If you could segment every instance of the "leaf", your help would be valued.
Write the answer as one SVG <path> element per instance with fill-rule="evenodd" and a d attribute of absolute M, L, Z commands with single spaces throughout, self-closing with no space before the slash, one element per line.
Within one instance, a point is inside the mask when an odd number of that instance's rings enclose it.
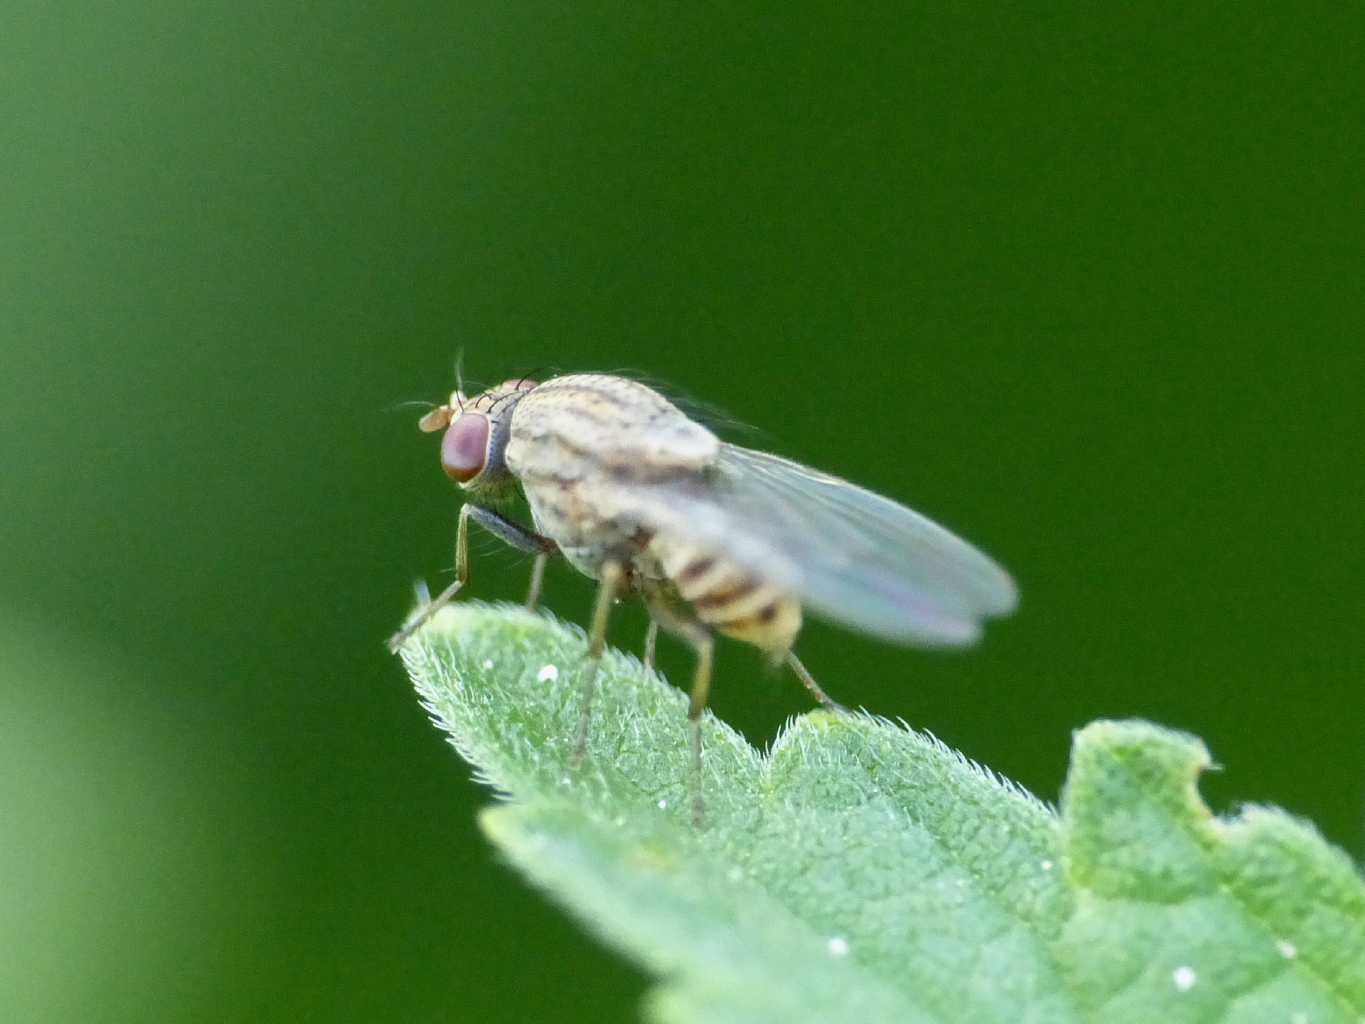
<path fill-rule="evenodd" d="M 1077 733 L 1060 813 L 926 735 L 874 717 L 813 712 L 793 721 L 764 756 L 710 715 L 703 722 L 707 824 L 699 831 L 688 820 L 686 699 L 626 654 L 608 650 L 600 668 L 587 758 L 576 772 L 570 765 L 585 647 L 581 631 L 525 610 L 468 603 L 446 609 L 402 651 L 423 703 L 484 780 L 509 798 L 481 815 L 485 831 L 517 867 L 610 944 L 663 979 L 647 1000 L 646 1017 L 664 1022 L 1260 1022 L 1361 1024 L 1365 1019 L 1365 887 L 1353 864 L 1306 824 L 1272 808 L 1250 808 L 1234 819 L 1215 818 L 1199 799 L 1195 782 L 1210 758 L 1198 739 L 1141 722 L 1098 722 Z"/>

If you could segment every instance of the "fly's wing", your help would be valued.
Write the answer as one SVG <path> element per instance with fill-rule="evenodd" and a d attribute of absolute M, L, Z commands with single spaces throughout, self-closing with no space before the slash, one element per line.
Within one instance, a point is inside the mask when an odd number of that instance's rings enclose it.
<path fill-rule="evenodd" d="M 995 562 L 945 529 L 904 506 L 849 483 L 770 454 L 723 443 L 706 476 L 635 489 L 633 503 L 643 521 L 667 529 L 787 589 L 822 616 L 890 640 L 925 645 L 959 645 L 973 642 L 979 636 L 981 620 L 1011 612 L 1017 599 L 1014 582 Z"/>

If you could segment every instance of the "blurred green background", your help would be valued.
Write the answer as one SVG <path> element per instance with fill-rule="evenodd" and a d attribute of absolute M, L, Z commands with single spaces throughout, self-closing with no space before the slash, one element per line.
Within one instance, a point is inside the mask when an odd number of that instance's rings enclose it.
<path fill-rule="evenodd" d="M 426 3 L 7 4 L 0 20 L 0 794 L 0 1019 L 7 1021 L 632 1020 L 643 977 L 596 946 L 496 861 L 472 820 L 488 795 L 427 722 L 382 641 L 409 608 L 413 578 L 448 579 L 456 500 L 407 401 L 444 398 L 461 347 L 468 375 L 488 381 L 531 371 L 636 368 L 763 431 L 747 439 L 899 497 L 973 538 L 1018 575 L 1024 602 L 978 649 L 957 656 L 904 651 L 815 625 L 801 654 L 835 697 L 910 721 L 1051 799 L 1062 782 L 1070 730 L 1095 717 L 1140 715 L 1202 734 L 1226 769 L 1203 787 L 1218 807 L 1269 800 L 1306 816 L 1359 858 L 1363 843 L 1362 336 L 1359 28 L 1349 4 L 1319 9 L 1054 4 L 1044 13 L 990 5 L 864 8 Z M 791 679 L 766 675 L 750 650 L 726 646 L 713 701 L 717 712 L 761 743 L 809 702 Z M 519 598 L 526 560 L 477 541 L 473 595 Z M 562 567 L 548 577 L 547 605 L 581 622 L 592 589 Z M 615 641 L 638 648 L 644 617 L 632 610 L 615 622 Z"/>

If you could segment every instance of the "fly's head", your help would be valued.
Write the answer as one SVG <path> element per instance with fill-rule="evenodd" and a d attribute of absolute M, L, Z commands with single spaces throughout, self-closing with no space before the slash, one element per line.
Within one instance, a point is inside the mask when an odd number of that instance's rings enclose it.
<path fill-rule="evenodd" d="M 445 473 L 475 500 L 495 502 L 508 496 L 516 482 L 505 463 L 504 454 L 510 432 L 512 410 L 520 399 L 536 386 L 535 382 L 522 379 L 507 381 L 469 398 L 458 391 L 452 393 L 449 403 L 430 410 L 419 422 L 419 428 L 425 432 L 445 431 L 441 447 L 441 463 Z"/>

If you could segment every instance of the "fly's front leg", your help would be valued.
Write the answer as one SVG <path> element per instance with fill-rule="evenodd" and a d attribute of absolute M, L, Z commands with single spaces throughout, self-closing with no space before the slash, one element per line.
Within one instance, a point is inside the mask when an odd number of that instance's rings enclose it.
<path fill-rule="evenodd" d="M 666 597 L 656 588 L 645 588 L 644 596 L 653 624 L 661 625 L 693 647 L 697 658 L 693 676 L 688 712 L 690 751 L 691 756 L 689 784 L 693 825 L 699 828 L 704 824 L 704 806 L 701 738 L 701 716 L 708 703 L 712 669 L 714 638 L 701 623 L 678 614 L 670 605 Z"/>
<path fill-rule="evenodd" d="M 623 566 L 614 561 L 607 561 L 599 568 L 599 585 L 589 635 L 584 672 L 579 720 L 574 748 L 570 760 L 571 766 L 576 767 L 580 764 L 585 753 L 597 672 L 604 646 L 609 615 L 624 576 Z"/>
<path fill-rule="evenodd" d="M 487 508 L 467 505 L 471 510 L 470 515 L 480 526 L 512 547 L 535 555 L 526 604 L 527 609 L 533 609 L 539 600 L 547 558 L 558 551 L 555 542 Z"/>
<path fill-rule="evenodd" d="M 468 522 L 473 506 L 467 504 L 461 507 L 458 519 L 455 553 L 455 569 L 456 579 L 436 597 L 416 612 L 398 633 L 393 635 L 388 642 L 389 651 L 394 653 L 442 607 L 450 602 L 465 584 L 468 578 Z"/>
<path fill-rule="evenodd" d="M 435 598 L 420 609 L 388 643 L 389 649 L 394 653 L 442 607 L 450 602 L 468 581 L 468 524 L 471 520 L 510 546 L 537 555 L 532 575 L 532 588 L 527 605 L 533 607 L 539 592 L 545 561 L 559 549 L 554 542 L 489 509 L 473 504 L 467 503 L 461 507 L 458 519 L 455 558 L 456 580 Z"/>
<path fill-rule="evenodd" d="M 510 519 L 491 509 L 476 505 L 466 505 L 470 516 L 478 525 L 510 546 L 524 552 L 547 556 L 558 552 L 558 547 L 554 541 Z"/>
<path fill-rule="evenodd" d="M 477 524 L 510 546 L 527 553 L 548 554 L 555 553 L 558 549 L 554 541 L 510 519 L 491 509 L 478 505 L 468 504 L 463 507 Z"/>

